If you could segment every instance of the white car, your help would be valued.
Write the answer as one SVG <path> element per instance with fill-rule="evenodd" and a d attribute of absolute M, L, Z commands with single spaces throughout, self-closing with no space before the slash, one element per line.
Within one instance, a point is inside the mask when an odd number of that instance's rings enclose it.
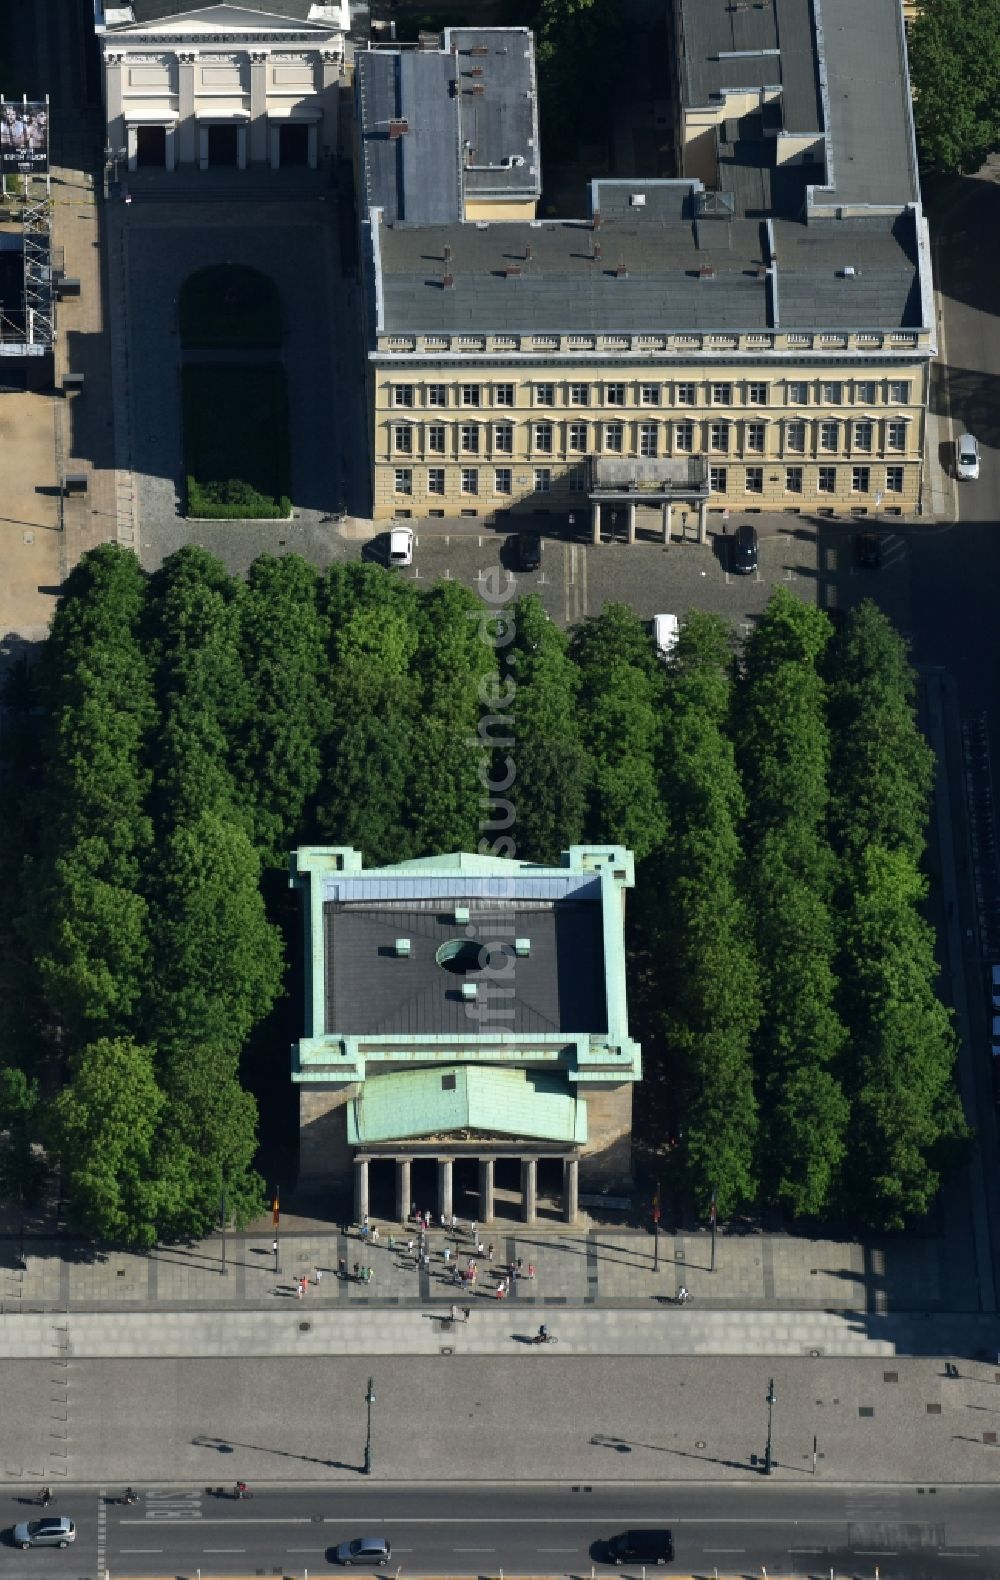
<path fill-rule="evenodd" d="M 980 473 L 980 453 L 978 443 L 974 436 L 968 433 L 963 433 L 958 438 L 956 444 L 956 475 L 959 480 L 978 480 Z"/>
<path fill-rule="evenodd" d="M 389 537 L 388 562 L 390 566 L 406 567 L 412 565 L 414 535 L 412 529 L 405 527 L 399 527 L 391 529 Z"/>
<path fill-rule="evenodd" d="M 655 615 L 652 622 L 652 630 L 654 645 L 658 656 L 666 660 L 672 653 L 677 643 L 679 636 L 679 620 L 676 615 L 664 613 Z"/>

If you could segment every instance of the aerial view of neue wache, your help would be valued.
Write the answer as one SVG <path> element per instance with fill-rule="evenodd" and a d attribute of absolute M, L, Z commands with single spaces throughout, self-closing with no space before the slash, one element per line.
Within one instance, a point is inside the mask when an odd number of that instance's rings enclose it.
<path fill-rule="evenodd" d="M 0 1580 L 322 1580 L 354 1565 L 405 1580 L 755 1580 L 1000 1580 L 1000 0 L 0 0 L 0 1548 Z"/>

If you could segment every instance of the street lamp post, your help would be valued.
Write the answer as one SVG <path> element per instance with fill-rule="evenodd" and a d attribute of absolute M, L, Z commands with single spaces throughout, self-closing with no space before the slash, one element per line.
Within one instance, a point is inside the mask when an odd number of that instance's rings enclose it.
<path fill-rule="evenodd" d="M 369 1377 L 365 1400 L 367 1407 L 367 1429 L 364 1464 L 364 1475 L 370 1475 L 372 1470 L 372 1406 L 376 1401 L 376 1396 L 374 1390 L 373 1378 Z"/>
<path fill-rule="evenodd" d="M 714 1273 L 716 1269 L 717 1208 L 717 1190 L 713 1188 L 710 1211 L 711 1229 L 711 1259 L 710 1272 Z"/>
<path fill-rule="evenodd" d="M 661 1186 L 658 1181 L 653 1201 L 652 1214 L 654 1229 L 654 1257 L 653 1272 L 659 1272 L 659 1227 L 661 1215 Z"/>
<path fill-rule="evenodd" d="M 221 1193 L 220 1211 L 222 1246 L 221 1276 L 228 1276 L 226 1235 L 227 1217 L 225 1186 L 223 1185 Z"/>
<path fill-rule="evenodd" d="M 769 1386 L 766 1401 L 768 1408 L 768 1418 L 767 1437 L 765 1453 L 764 1474 L 769 1476 L 772 1471 L 772 1413 L 776 1398 L 774 1389 L 773 1377 L 769 1382 Z"/>
<path fill-rule="evenodd" d="M 116 188 L 118 180 L 118 169 L 119 161 L 127 159 L 128 155 L 127 147 L 123 146 L 114 149 L 109 140 L 104 149 L 105 171 L 105 188 L 104 195 L 106 199 L 109 195 L 109 172 L 111 181 Z"/>

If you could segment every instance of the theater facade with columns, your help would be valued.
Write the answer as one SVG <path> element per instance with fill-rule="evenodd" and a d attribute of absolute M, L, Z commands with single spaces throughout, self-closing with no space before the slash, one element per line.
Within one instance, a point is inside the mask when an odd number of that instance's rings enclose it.
<path fill-rule="evenodd" d="M 415 1206 L 450 1219 L 453 1213 L 487 1224 L 502 1216 L 577 1218 L 581 1192 L 620 1189 L 631 1182 L 632 1093 L 642 1074 L 640 1047 L 629 1037 L 624 948 L 624 892 L 634 884 L 633 855 L 621 847 L 578 846 L 565 851 L 558 867 L 463 852 L 366 870 L 361 853 L 349 848 L 301 848 L 293 854 L 290 881 L 301 896 L 304 929 L 305 1034 L 293 1048 L 292 1078 L 299 1091 L 300 1187 L 341 1196 L 351 1188 L 356 1220 L 370 1214 L 405 1221 Z"/>
<path fill-rule="evenodd" d="M 350 23 L 348 0 L 319 5 L 311 0 L 241 0 L 237 3 L 199 4 L 194 0 L 133 0 L 117 5 L 95 0 L 95 28 L 100 45 L 109 156 L 132 172 L 157 169 L 172 172 L 231 168 L 234 172 L 295 167 L 314 169 L 336 152 L 339 97 L 344 58 L 344 38 Z"/>

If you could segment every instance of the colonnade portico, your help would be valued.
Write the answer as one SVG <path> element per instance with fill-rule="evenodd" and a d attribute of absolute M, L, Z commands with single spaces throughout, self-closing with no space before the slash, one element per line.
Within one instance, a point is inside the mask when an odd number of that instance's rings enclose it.
<path fill-rule="evenodd" d="M 485 1226 L 495 1220 L 495 1165 L 498 1159 L 517 1160 L 520 1166 L 521 1214 L 523 1222 L 531 1224 L 537 1220 L 538 1200 L 537 1168 L 540 1157 L 562 1162 L 562 1218 L 568 1224 L 576 1221 L 579 1208 L 579 1159 L 577 1155 L 503 1153 L 478 1156 L 478 1209 L 475 1220 Z M 466 1154 L 443 1152 L 432 1154 L 437 1168 L 437 1215 L 450 1221 L 454 1213 L 454 1163 Z M 361 1223 L 370 1213 L 369 1165 L 374 1161 L 386 1161 L 389 1155 L 382 1153 L 355 1154 L 354 1163 L 354 1220 Z M 404 1222 L 409 1218 L 412 1204 L 411 1188 L 413 1155 L 405 1156 L 394 1155 L 391 1159 L 395 1168 L 395 1210 L 397 1222 Z M 419 1154 L 425 1160 L 429 1154 Z"/>
<path fill-rule="evenodd" d="M 710 490 L 708 465 L 703 455 L 661 459 L 648 457 L 629 459 L 594 457 L 591 462 L 590 492 L 592 540 L 595 545 L 601 542 L 602 507 L 627 511 L 627 542 L 635 543 L 638 506 L 660 507 L 662 541 L 669 546 L 672 532 L 672 514 L 674 505 L 698 509 L 698 542 L 707 543 L 707 513 Z"/>

